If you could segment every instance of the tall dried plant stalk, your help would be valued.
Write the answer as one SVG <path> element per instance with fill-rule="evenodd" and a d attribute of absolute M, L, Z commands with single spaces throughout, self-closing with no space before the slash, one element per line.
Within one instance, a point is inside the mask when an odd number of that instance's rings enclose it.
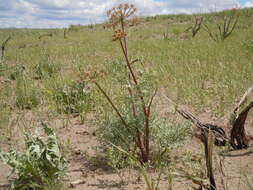
<path fill-rule="evenodd" d="M 145 131 L 142 133 L 139 128 L 136 128 L 136 136 L 134 141 L 136 145 L 140 151 L 140 163 L 146 163 L 150 158 L 150 125 L 151 107 L 154 98 L 156 94 L 157 89 L 150 98 L 147 104 L 144 99 L 144 96 L 140 87 L 137 75 L 133 66 L 134 61 L 130 61 L 129 54 L 127 36 L 126 27 L 130 25 L 137 24 L 137 20 L 135 14 L 137 10 L 135 6 L 131 4 L 121 4 L 118 6 L 113 8 L 107 12 L 109 19 L 109 26 L 114 28 L 119 27 L 119 29 L 114 32 L 112 39 L 119 42 L 123 55 L 127 69 L 128 73 L 128 83 L 129 85 L 128 90 L 128 94 L 132 100 L 132 112 L 133 116 L 137 119 L 137 106 L 140 105 L 144 116 L 143 126 Z M 111 99 L 97 82 L 94 82 L 98 88 L 106 98 L 116 112 L 125 127 L 129 128 L 127 123 L 122 116 Z M 137 94 L 138 99 L 133 98 Z M 137 103 L 140 102 L 140 104 Z"/>

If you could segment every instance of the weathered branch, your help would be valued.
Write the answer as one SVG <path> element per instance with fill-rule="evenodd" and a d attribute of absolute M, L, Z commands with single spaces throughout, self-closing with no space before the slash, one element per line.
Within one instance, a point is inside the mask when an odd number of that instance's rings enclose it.
<path fill-rule="evenodd" d="M 214 176 L 213 171 L 212 163 L 213 141 L 213 135 L 210 129 L 207 134 L 207 132 L 202 133 L 204 134 L 203 135 L 204 140 L 202 142 L 204 143 L 205 153 L 206 166 L 207 170 L 207 175 L 209 179 L 210 185 L 210 190 L 216 190 L 216 185 Z"/>
<path fill-rule="evenodd" d="M 228 138 L 224 130 L 220 127 L 215 125 L 209 124 L 205 124 L 200 121 L 190 113 L 181 109 L 177 109 L 177 112 L 181 115 L 186 119 L 190 121 L 197 127 L 203 131 L 207 131 L 211 130 L 213 133 L 215 137 L 215 144 L 219 146 L 223 146 L 227 143 L 230 143 L 233 148 L 236 149 L 240 149 L 247 148 L 248 146 L 249 141 L 251 137 L 246 135 L 245 128 L 245 122 L 247 118 L 249 112 L 253 107 L 253 84 L 245 93 L 241 99 L 238 105 L 234 108 L 233 112 L 230 117 L 230 122 L 229 124 L 231 129 L 230 134 L 230 138 Z"/>
<path fill-rule="evenodd" d="M 186 119 L 190 121 L 197 127 L 202 131 L 207 132 L 210 130 L 211 131 L 212 131 L 215 137 L 215 144 L 218 146 L 225 146 L 226 142 L 230 141 L 229 140 L 226 135 L 225 131 L 220 127 L 215 125 L 209 124 L 205 124 L 203 123 L 195 117 L 190 113 L 181 109 L 177 109 L 177 112 L 181 115 Z"/>
<path fill-rule="evenodd" d="M 3 60 L 5 52 L 5 48 L 8 42 L 11 38 L 10 36 L 2 43 L 1 48 L 1 57 Z"/>
<path fill-rule="evenodd" d="M 237 105 L 233 111 L 234 115 L 235 114 L 237 113 L 239 108 L 243 106 L 250 97 L 251 93 L 253 96 L 253 85 L 249 87 L 242 97 Z"/>
<path fill-rule="evenodd" d="M 197 119 L 194 116 L 187 112 L 182 110 L 177 110 L 185 119 L 189 120 L 195 124 L 200 130 L 200 135 L 197 136 L 201 141 L 204 145 L 205 155 L 206 164 L 207 172 L 207 177 L 209 178 L 210 184 L 210 190 L 216 190 L 216 185 L 214 176 L 213 172 L 212 161 L 212 156 L 213 142 L 214 138 L 216 140 L 214 141 L 216 145 L 225 145 L 227 138 L 226 138 L 224 130 L 222 128 L 209 124 L 203 124 Z"/>
<path fill-rule="evenodd" d="M 195 17 L 195 25 L 191 28 L 192 30 L 192 38 L 194 38 L 201 28 L 203 21 L 203 17 Z"/>

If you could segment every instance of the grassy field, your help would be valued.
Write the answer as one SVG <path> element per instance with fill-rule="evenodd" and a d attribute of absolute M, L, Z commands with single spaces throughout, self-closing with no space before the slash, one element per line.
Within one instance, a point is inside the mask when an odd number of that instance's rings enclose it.
<path fill-rule="evenodd" d="M 98 129 L 102 126 L 109 126 L 108 131 L 116 129 L 119 124 L 114 119 L 116 115 L 106 99 L 89 79 L 93 75 L 100 85 L 119 107 L 123 109 L 126 102 L 125 93 L 127 89 L 124 79 L 124 59 L 118 42 L 112 41 L 113 30 L 105 28 L 100 24 L 87 26 L 71 26 L 66 31 L 66 38 L 64 38 L 64 29 L 0 29 L 0 43 L 11 36 L 11 40 L 7 44 L 4 56 L 0 63 L 0 144 L 4 147 L 18 143 L 22 147 L 20 140 L 23 131 L 34 131 L 41 121 L 51 124 L 58 121 L 60 127 L 64 126 L 68 130 L 72 131 L 73 123 L 77 119 L 80 125 L 89 126 L 88 129 L 108 138 L 116 138 Z M 224 121 L 246 89 L 252 84 L 253 74 L 253 9 L 237 10 L 239 19 L 234 31 L 226 40 L 217 42 L 212 40 L 203 27 L 193 39 L 190 32 L 185 30 L 194 24 L 194 16 L 188 15 L 166 15 L 141 18 L 140 24 L 126 29 L 129 43 L 129 56 L 131 60 L 136 60 L 136 71 L 142 78 L 144 91 L 153 91 L 156 86 L 159 92 L 155 99 L 159 102 L 167 96 L 179 105 L 184 105 L 198 115 L 205 113 L 212 113 L 212 119 Z M 157 116 L 164 119 L 163 112 L 170 111 L 171 103 L 164 101 L 161 106 L 154 102 L 153 106 Z M 209 25 L 212 31 L 217 30 L 215 19 L 216 13 L 204 15 L 204 22 Z M 176 132 L 183 136 L 188 136 L 178 141 L 190 140 L 191 135 L 183 128 L 190 125 L 180 120 L 179 126 L 183 125 L 182 129 Z M 111 167 L 117 165 L 118 161 L 115 157 L 120 156 L 113 152 L 106 153 L 111 161 Z M 63 136 L 62 144 L 66 146 L 67 139 Z M 166 136 L 159 135 L 161 139 L 170 138 L 170 135 Z M 94 148 L 103 144 L 105 142 L 94 144 Z M 52 36 L 45 36 L 39 37 L 45 34 L 49 34 Z M 170 150 L 174 150 L 173 145 Z M 161 130 L 165 130 L 162 126 Z"/>

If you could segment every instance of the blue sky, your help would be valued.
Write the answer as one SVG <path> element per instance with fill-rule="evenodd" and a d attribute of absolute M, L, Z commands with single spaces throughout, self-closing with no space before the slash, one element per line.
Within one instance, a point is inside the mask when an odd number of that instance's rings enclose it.
<path fill-rule="evenodd" d="M 106 17 L 106 11 L 116 5 L 123 2 L 127 2 L 135 4 L 139 11 L 139 15 L 173 14 L 182 13 L 189 14 L 199 12 L 207 12 L 214 9 L 218 10 L 227 9 L 235 7 L 253 7 L 253 0 L 0 0 L 0 27 L 17 27 L 40 28 L 65 27 L 71 24 L 82 24 L 99 23 L 105 21 Z"/>

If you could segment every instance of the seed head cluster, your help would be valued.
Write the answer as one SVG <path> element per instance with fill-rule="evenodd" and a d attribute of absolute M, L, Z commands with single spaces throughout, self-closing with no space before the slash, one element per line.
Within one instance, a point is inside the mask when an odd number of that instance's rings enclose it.
<path fill-rule="evenodd" d="M 137 9 L 133 4 L 129 4 L 127 3 L 125 4 L 120 4 L 119 6 L 115 7 L 114 7 L 107 12 L 107 15 L 109 18 L 110 25 L 108 26 L 115 27 L 120 24 L 121 25 L 125 25 L 129 22 L 134 22 L 132 21 L 137 19 L 134 16 L 137 10 Z M 130 19 L 133 17 L 134 17 L 133 20 Z"/>
<path fill-rule="evenodd" d="M 113 35 L 112 38 L 113 41 L 115 41 L 123 38 L 126 37 L 126 33 L 124 32 L 120 29 L 118 30 L 116 30 Z"/>

